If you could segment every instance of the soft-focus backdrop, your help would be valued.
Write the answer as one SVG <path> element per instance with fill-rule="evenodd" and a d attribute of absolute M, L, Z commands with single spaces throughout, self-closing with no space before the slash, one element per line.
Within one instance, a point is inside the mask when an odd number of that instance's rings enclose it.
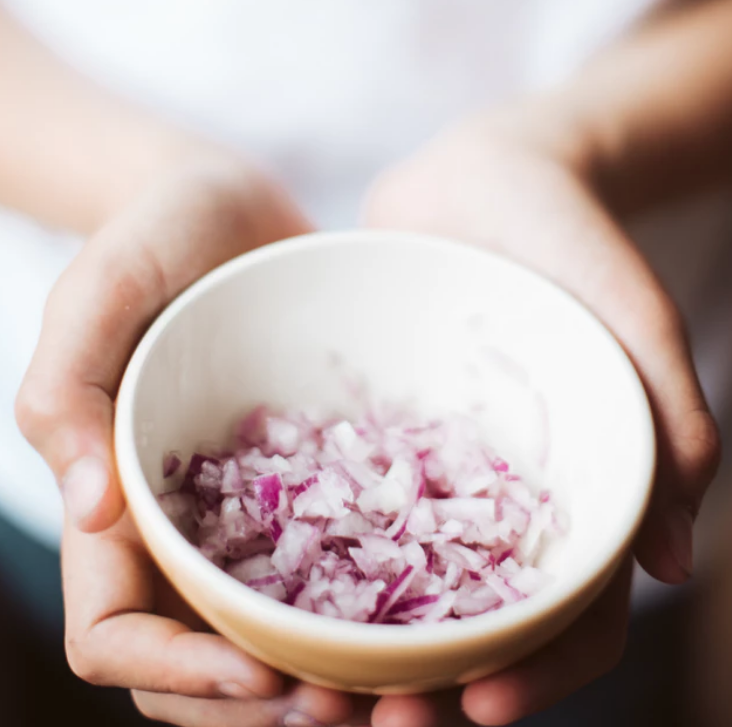
<path fill-rule="evenodd" d="M 61 58 L 106 87 L 157 111 L 181 125 L 253 153 L 275 172 L 320 227 L 356 226 L 360 198 L 377 171 L 412 151 L 457 116 L 519 94 L 537 92 L 570 77 L 583 63 L 668 5 L 647 0 L 531 0 L 521 3 L 425 0 L 385 2 L 254 0 L 115 0 L 102 4 L 89 0 L 9 0 L 3 5 Z M 13 419 L 13 401 L 38 337 L 45 298 L 54 281 L 81 247 L 82 241 L 0 207 L 0 674 L 0 725 L 33 727 L 72 717 L 76 726 L 149 724 L 136 714 L 127 693 L 86 686 L 69 672 L 63 653 L 63 622 L 57 547 L 61 528 L 61 505 L 51 473 L 21 436 Z M 614 672 L 543 714 L 520 723 L 530 727 L 561 725 L 699 727 L 728 727 L 732 722 L 728 685 L 732 670 L 732 510 L 730 470 L 724 462 L 697 523 L 696 576 L 686 587 L 658 586 L 639 570 L 634 591 L 634 616 L 626 656 Z M 702 383 L 721 427 L 725 447 L 732 442 L 732 214 L 730 189 L 674 204 L 628 223 L 631 233 L 673 295 L 688 322 Z"/>

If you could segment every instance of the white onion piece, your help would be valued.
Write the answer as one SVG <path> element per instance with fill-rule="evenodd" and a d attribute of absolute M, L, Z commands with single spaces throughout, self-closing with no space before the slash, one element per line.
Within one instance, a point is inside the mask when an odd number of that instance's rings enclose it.
<path fill-rule="evenodd" d="M 277 546 L 271 558 L 272 565 L 285 577 L 291 576 L 301 565 L 305 561 L 315 561 L 320 550 L 320 532 L 316 527 L 305 522 L 291 520 L 277 541 Z"/>
<path fill-rule="evenodd" d="M 473 616 L 514 603 L 540 591 L 552 579 L 535 566 L 546 540 L 562 534 L 561 520 L 547 491 L 537 495 L 483 442 L 477 425 L 466 417 L 455 416 L 423 422 L 410 412 L 392 406 L 370 411 L 356 421 L 277 412 L 260 405 L 236 426 L 237 446 L 218 455 L 194 453 L 184 474 L 178 453 L 166 454 L 162 471 L 179 490 L 160 495 L 161 506 L 178 528 L 212 561 L 236 579 L 267 596 L 322 615 L 363 622 L 403 624 L 426 623 Z"/>

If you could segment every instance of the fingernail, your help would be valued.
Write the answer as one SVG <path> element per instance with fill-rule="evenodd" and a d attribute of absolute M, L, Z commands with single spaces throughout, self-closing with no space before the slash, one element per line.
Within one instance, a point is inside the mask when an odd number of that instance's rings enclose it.
<path fill-rule="evenodd" d="M 109 483 L 109 473 L 104 461 L 94 456 L 84 456 L 69 467 L 61 483 L 61 491 L 66 509 L 73 522 L 77 525 L 93 512 L 103 498 Z"/>
<path fill-rule="evenodd" d="M 218 685 L 219 692 L 224 696 L 235 699 L 250 699 L 254 696 L 253 692 L 241 684 L 234 682 L 223 682 Z"/>
<path fill-rule="evenodd" d="M 668 542 L 671 552 L 679 567 L 689 578 L 692 574 L 693 568 L 693 518 L 690 511 L 682 507 L 675 507 L 666 514 L 666 522 L 668 534 Z"/>
<path fill-rule="evenodd" d="M 325 725 L 321 722 L 300 711 L 290 711 L 284 718 L 282 723 L 284 727 L 325 727 Z"/>

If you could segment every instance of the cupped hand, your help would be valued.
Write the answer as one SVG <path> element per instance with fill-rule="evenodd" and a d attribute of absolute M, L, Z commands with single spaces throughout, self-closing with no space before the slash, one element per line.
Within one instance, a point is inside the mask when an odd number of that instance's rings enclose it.
<path fill-rule="evenodd" d="M 470 241 L 506 255 L 549 277 L 585 303 L 614 332 L 641 374 L 654 414 L 658 445 L 658 465 L 652 501 L 635 545 L 635 557 L 652 576 L 667 583 L 682 583 L 692 572 L 692 524 L 719 459 L 719 437 L 695 374 L 681 316 L 649 265 L 606 208 L 592 184 L 592 158 L 572 140 L 541 120 L 511 115 L 473 118 L 443 133 L 414 156 L 384 173 L 375 183 L 365 204 L 364 221 L 371 226 L 427 232 Z M 551 704 L 611 668 L 621 655 L 627 618 L 629 578 L 624 570 L 588 613 L 554 643 L 535 656 L 501 674 L 468 686 L 462 702 L 468 716 L 482 724 L 505 724 Z M 375 715 L 387 714 L 392 705 L 388 698 L 377 707 Z"/>
<path fill-rule="evenodd" d="M 76 674 L 94 685 L 130 688 L 139 711 L 150 718 L 185 727 L 231 726 L 284 727 L 338 724 L 346 720 L 352 710 L 350 696 L 306 684 L 286 684 L 280 675 L 240 650 L 221 636 L 211 633 L 154 567 L 127 513 L 115 525 L 99 533 L 83 533 L 70 524 L 66 528 L 62 551 L 66 613 L 66 638 L 68 661 Z"/>
<path fill-rule="evenodd" d="M 99 532 L 116 522 L 124 510 L 124 501 L 116 479 L 112 445 L 112 423 L 117 386 L 135 345 L 154 317 L 179 293 L 211 269 L 237 255 L 272 241 L 308 231 L 309 225 L 285 194 L 261 173 L 241 162 L 209 158 L 189 165 L 150 187 L 88 241 L 84 248 L 59 279 L 47 299 L 40 339 L 16 401 L 16 416 L 22 432 L 50 466 L 59 481 L 67 515 L 75 526 L 86 532 Z"/>
<path fill-rule="evenodd" d="M 112 445 L 114 401 L 119 381 L 134 345 L 157 313 L 174 297 L 203 274 L 228 259 L 260 245 L 307 231 L 308 223 L 279 188 L 260 173 L 237 161 L 206 159 L 172 175 L 141 194 L 139 200 L 92 237 L 55 286 L 47 303 L 40 341 L 18 397 L 17 414 L 22 431 L 44 457 L 59 480 L 65 503 L 66 523 L 62 550 L 69 662 L 76 673 L 91 683 L 132 688 L 137 705 L 147 716 L 181 725 L 301 725 L 311 718 L 326 725 L 343 721 L 352 710 L 349 696 L 307 685 L 284 685 L 281 676 L 207 630 L 154 568 L 125 509 L 116 477 Z"/>
<path fill-rule="evenodd" d="M 135 344 L 158 312 L 182 290 L 225 260 L 267 243 L 310 231 L 310 225 L 278 186 L 247 164 L 217 157 L 189 165 L 141 193 L 138 200 L 92 237 L 55 286 L 47 303 L 40 341 L 17 400 L 17 415 L 22 431 L 48 462 L 58 479 L 64 499 L 66 516 L 62 549 L 67 653 L 72 670 L 93 684 L 130 688 L 138 708 L 150 718 L 183 726 L 315 727 L 322 725 L 369 723 L 374 701 L 288 680 L 215 634 L 188 607 L 152 563 L 124 505 L 116 475 L 112 446 L 114 401 L 119 381 Z M 434 710 L 421 702 L 407 699 L 393 705 L 385 720 L 375 718 L 374 727 L 432 727 Z"/>

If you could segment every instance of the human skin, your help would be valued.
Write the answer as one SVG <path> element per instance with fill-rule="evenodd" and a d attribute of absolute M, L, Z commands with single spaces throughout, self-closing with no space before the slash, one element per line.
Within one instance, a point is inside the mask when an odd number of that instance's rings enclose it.
<path fill-rule="evenodd" d="M 48 223 L 88 235 L 87 244 L 55 286 L 47 304 L 41 338 L 17 401 L 18 424 L 57 475 L 66 506 L 63 562 L 69 662 L 76 673 L 93 683 L 131 688 L 143 713 L 180 725 L 295 725 L 307 715 L 327 725 L 369 718 L 347 695 L 306 685 L 293 685 L 204 628 L 154 569 L 125 513 L 112 455 L 112 415 L 115 392 L 128 357 L 149 322 L 179 291 L 220 263 L 247 250 L 311 228 L 284 190 L 240 154 L 185 132 L 98 89 L 62 65 L 4 15 L 0 14 L 0 67 L 14 69 L 0 77 L 0 201 Z M 654 410 L 661 458 L 652 504 L 634 551 L 649 573 L 668 583 L 682 583 L 692 572 L 692 523 L 719 457 L 718 435 L 697 382 L 679 312 L 615 217 L 721 180 L 732 161 L 727 129 L 732 128 L 732 2 L 708 3 L 659 21 L 607 53 L 560 90 L 458 121 L 422 150 L 377 179 L 364 205 L 365 224 L 423 230 L 460 237 L 497 249 L 552 278 L 586 303 L 618 336 L 641 373 Z M 627 565 L 602 597 L 558 640 L 520 664 L 465 688 L 462 708 L 478 724 L 505 724 L 551 704 L 611 668 L 621 655 L 628 615 L 629 570 Z M 382 697 L 369 717 L 374 727 L 428 727 L 440 718 L 430 697 Z"/>

